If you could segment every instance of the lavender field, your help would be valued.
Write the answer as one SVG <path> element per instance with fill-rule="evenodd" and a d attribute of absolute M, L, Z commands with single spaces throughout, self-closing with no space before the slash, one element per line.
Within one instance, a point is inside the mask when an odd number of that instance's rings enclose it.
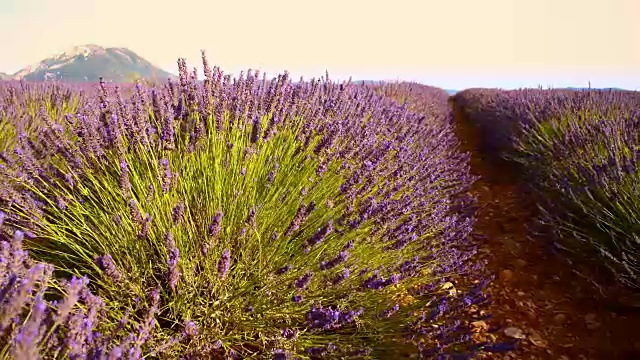
<path fill-rule="evenodd" d="M 603 91 L 469 89 L 450 97 L 445 90 L 415 83 L 366 83 L 334 82 L 328 77 L 293 82 L 285 72 L 272 80 L 252 69 L 235 78 L 210 65 L 202 53 L 203 80 L 180 59 L 178 81 L 127 84 L 99 83 L 88 85 L 7 81 L 0 84 L 0 351 L 2 358 L 23 359 L 334 359 L 463 358 L 556 359 L 571 356 L 622 358 L 640 354 L 637 340 L 614 336 L 638 321 L 640 302 L 634 303 L 640 284 L 640 137 L 640 96 L 637 92 Z M 532 304 L 563 298 L 577 288 L 592 301 L 585 311 L 598 327 L 562 327 L 555 314 L 526 316 L 528 310 L 506 304 L 516 293 Z M 513 271 L 503 235 L 521 236 L 519 267 L 541 262 L 545 266 Z M 514 282 L 520 276 L 549 281 L 541 271 L 554 271 L 558 284 L 547 298 L 534 299 L 540 283 Z M 488 172 L 498 166 L 509 167 L 519 175 L 505 188 L 506 171 L 493 180 Z M 532 211 L 516 219 L 497 216 L 507 208 Z M 627 311 L 607 321 L 603 302 Z M 568 314 L 578 317 L 583 309 L 564 302 Z M 565 347 L 564 335 L 573 337 L 578 345 Z M 528 251 L 525 246 L 540 246 L 545 254 Z"/>

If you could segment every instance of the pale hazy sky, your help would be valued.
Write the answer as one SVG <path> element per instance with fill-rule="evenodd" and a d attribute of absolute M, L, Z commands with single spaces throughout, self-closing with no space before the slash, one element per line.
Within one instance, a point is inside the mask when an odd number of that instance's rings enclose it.
<path fill-rule="evenodd" d="M 210 62 L 231 73 L 248 68 L 261 69 L 271 74 L 287 69 L 293 76 L 321 76 L 326 68 L 334 78 L 413 80 L 446 88 L 489 87 L 512 87 L 545 85 L 564 86 L 586 86 L 588 81 L 595 87 L 615 86 L 640 90 L 640 0 L 383 0 L 253 0 L 206 1 L 186 0 L 173 1 L 131 0 L 0 0 L 0 71 L 12 73 L 20 68 L 76 45 L 92 43 L 104 46 L 127 47 L 152 62 L 172 72 L 177 72 L 176 58 L 183 57 L 199 68 L 199 49 L 206 49 Z"/>

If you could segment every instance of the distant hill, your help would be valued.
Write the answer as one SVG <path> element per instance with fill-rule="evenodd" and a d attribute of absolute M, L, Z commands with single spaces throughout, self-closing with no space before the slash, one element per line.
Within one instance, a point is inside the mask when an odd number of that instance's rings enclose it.
<path fill-rule="evenodd" d="M 5 73 L 0 72 L 0 80 L 6 80 L 11 79 L 11 76 Z"/>
<path fill-rule="evenodd" d="M 353 84 L 362 85 L 360 84 L 372 85 L 384 83 L 386 81 L 380 80 L 352 80 L 351 83 Z"/>
<path fill-rule="evenodd" d="M 622 91 L 630 91 L 630 90 L 619 88 L 594 88 L 572 87 L 568 87 L 564 89 L 571 90 L 577 90 L 575 91 L 584 90 L 590 90 L 588 89 L 595 90 L 603 90 Z"/>
<path fill-rule="evenodd" d="M 18 80 L 23 79 L 31 81 L 41 81 L 51 79 L 73 82 L 97 82 L 101 76 L 107 81 L 122 82 L 129 82 L 138 78 L 150 80 L 163 80 L 176 76 L 155 66 L 134 52 L 126 48 L 105 48 L 92 44 L 77 46 L 62 53 L 48 58 L 22 69 L 10 76 L 11 79 Z"/>
<path fill-rule="evenodd" d="M 357 84 L 378 84 L 385 83 L 388 81 L 378 80 L 353 80 L 352 83 Z M 444 89 L 448 94 L 452 95 L 458 92 L 458 90 L 448 89 Z"/>

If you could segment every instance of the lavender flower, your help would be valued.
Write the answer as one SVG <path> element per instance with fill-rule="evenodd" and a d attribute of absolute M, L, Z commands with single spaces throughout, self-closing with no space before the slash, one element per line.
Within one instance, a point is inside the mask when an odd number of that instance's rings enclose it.
<path fill-rule="evenodd" d="M 192 321 L 188 320 L 184 322 L 184 334 L 189 337 L 197 336 L 198 332 L 198 328 L 196 324 Z"/>
<path fill-rule="evenodd" d="M 341 272 L 332 279 L 332 283 L 335 285 L 336 285 L 342 282 L 347 279 L 350 275 L 350 271 L 348 268 L 344 268 Z"/>
<path fill-rule="evenodd" d="M 138 238 L 142 239 L 146 239 L 149 235 L 149 234 L 152 218 L 149 214 L 146 214 L 144 220 L 143 219 L 141 230 L 139 234 L 138 233 Z"/>
<path fill-rule="evenodd" d="M 113 259 L 109 254 L 100 256 L 95 260 L 100 268 L 105 274 L 108 277 L 115 283 L 118 283 L 122 279 L 122 275 L 115 264 Z"/>
<path fill-rule="evenodd" d="M 215 215 L 212 219 L 212 221 L 208 228 L 208 235 L 213 238 L 217 238 L 219 236 L 222 226 L 222 219 L 224 215 L 225 214 L 221 211 L 217 211 Z"/>
<path fill-rule="evenodd" d="M 161 178 L 162 190 L 164 193 L 168 193 L 170 189 L 172 182 L 173 177 L 168 159 L 163 159 L 159 161 L 162 168 L 162 173 L 163 171 Z"/>
<path fill-rule="evenodd" d="M 255 228 L 256 224 L 256 217 L 257 211 L 255 206 L 254 206 L 250 208 L 249 214 L 246 221 L 247 224 L 252 227 Z"/>
<path fill-rule="evenodd" d="M 74 276 L 71 280 L 67 282 L 65 287 L 66 297 L 58 304 L 57 309 L 57 322 L 65 322 L 67 319 L 73 308 L 78 302 L 80 299 L 80 295 L 89 282 L 88 278 L 84 277 L 82 278 L 78 278 Z"/>
<path fill-rule="evenodd" d="M 320 269 L 323 270 L 327 270 L 332 268 L 344 262 L 348 259 L 349 255 L 350 254 L 346 251 L 341 251 L 336 257 L 328 261 L 324 261 L 320 263 Z"/>
<path fill-rule="evenodd" d="M 272 352 L 273 358 L 275 360 L 288 360 L 292 358 L 291 353 L 287 351 L 281 349 L 277 349 Z"/>
<path fill-rule="evenodd" d="M 174 291 L 180 278 L 181 274 L 178 268 L 179 254 L 179 249 L 177 248 L 171 232 L 166 232 L 164 240 L 166 249 L 169 253 L 167 263 L 168 267 L 167 272 L 167 281 L 171 290 Z"/>
<path fill-rule="evenodd" d="M 176 204 L 172 211 L 172 220 L 174 224 L 178 224 L 183 218 L 185 211 L 185 207 L 184 203 L 180 202 Z"/>
<path fill-rule="evenodd" d="M 261 122 L 260 118 L 256 115 L 255 114 L 252 120 L 252 130 L 250 140 L 252 144 L 256 143 L 260 138 L 262 130 L 261 129 Z"/>
<path fill-rule="evenodd" d="M 313 276 L 313 272 L 306 272 L 306 273 L 296 280 L 294 284 L 296 288 L 301 289 L 305 289 L 309 284 Z"/>
<path fill-rule="evenodd" d="M 17 284 L 13 282 L 17 287 L 12 293 L 4 294 L 0 300 L 4 300 L 5 297 L 9 297 L 8 301 L 3 304 L 3 308 L 0 311 L 0 331 L 5 331 L 11 323 L 15 324 L 23 306 L 29 303 L 28 297 L 36 283 L 43 278 L 45 270 L 44 264 L 38 264 L 37 266 L 29 270 L 24 280 Z M 16 349 L 19 353 L 29 354 L 30 350 L 27 347 L 37 340 L 37 328 L 42 320 L 43 310 L 38 308 L 42 307 L 41 299 L 36 298 L 35 302 L 36 312 L 31 323 L 26 324 L 22 332 L 18 334 Z"/>
<path fill-rule="evenodd" d="M 389 278 L 385 279 L 377 273 L 366 279 L 363 286 L 370 289 L 380 289 L 384 288 L 388 286 L 397 284 L 400 278 L 400 276 L 396 274 L 390 276 Z"/>
<path fill-rule="evenodd" d="M 299 333 L 298 329 L 294 329 L 286 328 L 281 331 L 282 338 L 283 337 L 289 340 L 295 339 L 297 338 Z"/>
<path fill-rule="evenodd" d="M 230 252 L 228 249 L 224 249 L 226 250 L 223 250 L 222 254 L 218 262 L 218 275 L 219 279 L 224 280 L 227 276 L 230 266 Z"/>
<path fill-rule="evenodd" d="M 58 197 L 57 199 L 56 197 L 56 204 L 59 209 L 63 211 L 66 210 L 67 206 L 66 202 L 65 201 L 62 197 Z"/>
<path fill-rule="evenodd" d="M 137 224 L 142 225 L 143 221 L 142 215 L 138 207 L 138 206 L 137 202 L 133 199 L 132 199 L 128 202 L 131 218 L 135 224 Z"/>
<path fill-rule="evenodd" d="M 279 164 L 277 163 L 276 163 L 273 168 L 273 170 L 269 172 L 267 179 L 267 181 L 270 185 L 271 184 L 275 181 L 276 173 L 277 173 L 279 168 Z"/>
<path fill-rule="evenodd" d="M 129 177 L 129 168 L 128 164 L 125 160 L 121 160 L 120 163 L 120 172 L 121 170 L 120 179 L 120 186 L 124 196 L 127 197 L 131 194 L 131 185 Z"/>
<path fill-rule="evenodd" d="M 286 273 L 291 269 L 291 265 L 289 264 L 286 265 L 280 268 L 276 271 L 276 275 L 282 275 Z"/>
<path fill-rule="evenodd" d="M 312 246 L 316 245 L 325 239 L 325 237 L 333 231 L 333 222 L 331 219 L 326 225 L 319 229 L 317 231 L 312 237 L 307 240 L 307 244 L 308 246 Z"/>
<path fill-rule="evenodd" d="M 353 323 L 359 316 L 363 314 L 364 310 L 363 308 L 356 311 L 350 310 L 346 311 L 342 311 L 332 308 L 325 308 L 321 306 L 315 306 L 307 312 L 306 319 L 308 328 L 312 330 L 318 329 L 327 330 L 333 330 L 344 326 Z"/>

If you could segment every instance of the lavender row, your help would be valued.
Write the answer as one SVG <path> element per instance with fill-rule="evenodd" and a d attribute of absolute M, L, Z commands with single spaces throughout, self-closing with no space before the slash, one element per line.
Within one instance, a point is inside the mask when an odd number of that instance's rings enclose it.
<path fill-rule="evenodd" d="M 459 103 L 467 110 L 470 121 L 480 127 L 487 143 L 484 149 L 496 155 L 513 160 L 520 165 L 528 184 L 535 191 L 541 210 L 539 221 L 558 240 L 554 245 L 572 260 L 578 259 L 596 269 L 603 268 L 608 275 L 593 280 L 602 285 L 611 280 L 635 288 L 640 287 L 640 220 L 640 193 L 638 187 L 640 173 L 637 164 L 640 159 L 640 95 L 636 92 L 601 90 L 588 90 L 582 91 L 533 89 L 531 90 L 503 91 L 471 90 L 458 95 Z"/>

